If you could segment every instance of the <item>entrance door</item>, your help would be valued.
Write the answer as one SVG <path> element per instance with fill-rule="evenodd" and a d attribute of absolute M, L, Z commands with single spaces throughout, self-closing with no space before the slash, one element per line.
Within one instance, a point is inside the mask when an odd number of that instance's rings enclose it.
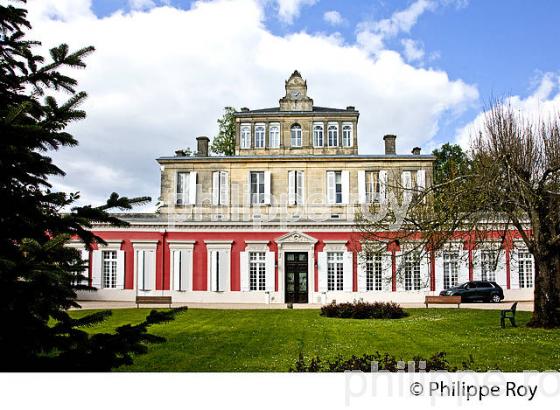
<path fill-rule="evenodd" d="M 308 303 L 308 254 L 305 252 L 291 252 L 285 254 L 285 303 Z"/>

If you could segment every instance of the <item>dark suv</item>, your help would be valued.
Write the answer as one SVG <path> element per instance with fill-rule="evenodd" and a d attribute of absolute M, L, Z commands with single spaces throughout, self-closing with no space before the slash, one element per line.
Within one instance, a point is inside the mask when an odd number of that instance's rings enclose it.
<path fill-rule="evenodd" d="M 449 288 L 440 292 L 440 296 L 462 296 L 462 302 L 478 301 L 491 302 L 499 302 L 504 299 L 503 289 L 495 282 L 485 281 L 469 281 L 455 287 Z"/>

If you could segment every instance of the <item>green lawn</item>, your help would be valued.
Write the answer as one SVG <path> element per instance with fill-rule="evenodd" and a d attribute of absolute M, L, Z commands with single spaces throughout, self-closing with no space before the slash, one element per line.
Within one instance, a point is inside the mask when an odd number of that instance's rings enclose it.
<path fill-rule="evenodd" d="M 531 316 L 529 312 L 518 312 L 519 327 L 502 329 L 499 325 L 499 312 L 469 309 L 408 309 L 409 317 L 397 320 L 360 320 L 325 318 L 320 316 L 318 310 L 218 310 L 190 309 L 172 322 L 151 327 L 151 332 L 166 337 L 167 343 L 150 345 L 148 354 L 136 357 L 133 365 L 119 370 L 137 371 L 288 371 L 302 350 L 305 355 L 319 355 L 325 358 L 341 355 L 386 352 L 408 359 L 417 354 L 427 357 L 439 351 L 447 351 L 449 362 L 458 365 L 472 354 L 475 360 L 475 366 L 495 368 L 496 364 L 504 371 L 541 370 L 560 370 L 560 330 L 531 329 L 524 326 Z M 121 324 L 138 322 L 148 313 L 148 309 L 113 310 L 113 316 L 101 325 L 91 328 L 91 332 L 108 331 Z M 92 311 L 74 311 L 73 316 L 82 316 Z"/>

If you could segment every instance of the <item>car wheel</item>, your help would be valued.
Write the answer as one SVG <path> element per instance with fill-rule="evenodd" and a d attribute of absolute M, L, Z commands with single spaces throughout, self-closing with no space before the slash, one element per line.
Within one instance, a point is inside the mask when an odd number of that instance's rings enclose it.
<path fill-rule="evenodd" d="M 501 300 L 500 296 L 498 294 L 494 294 L 493 296 L 492 294 L 491 301 L 494 303 L 499 303 Z"/>

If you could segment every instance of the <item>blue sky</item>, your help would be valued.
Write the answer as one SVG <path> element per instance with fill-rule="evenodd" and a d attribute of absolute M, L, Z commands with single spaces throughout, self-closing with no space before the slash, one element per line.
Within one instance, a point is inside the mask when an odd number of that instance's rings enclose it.
<path fill-rule="evenodd" d="M 172 154 L 178 148 L 194 147 L 196 135 L 216 135 L 216 121 L 225 106 L 260 108 L 277 105 L 285 80 L 295 68 L 300 70 L 317 105 L 341 107 L 354 104 L 361 112 L 358 128 L 360 154 L 382 153 L 382 136 L 389 133 L 398 135 L 397 152 L 405 153 L 418 144 L 426 152 L 449 140 L 468 147 L 468 138 L 480 123 L 490 98 L 505 97 L 517 108 L 532 115 L 560 110 L 560 23 L 560 1 L 490 0 L 397 0 L 393 1 L 271 0 L 30 0 L 29 5 L 34 35 L 48 47 L 68 41 L 73 48 L 91 44 L 98 50 L 88 59 L 88 68 L 75 74 L 89 97 L 84 106 L 89 118 L 71 127 L 81 144 L 77 149 L 57 153 L 56 158 L 69 175 L 58 186 L 68 191 L 80 189 L 87 203 L 106 198 L 108 185 L 120 193 L 158 196 L 159 174 L 155 157 Z"/>

